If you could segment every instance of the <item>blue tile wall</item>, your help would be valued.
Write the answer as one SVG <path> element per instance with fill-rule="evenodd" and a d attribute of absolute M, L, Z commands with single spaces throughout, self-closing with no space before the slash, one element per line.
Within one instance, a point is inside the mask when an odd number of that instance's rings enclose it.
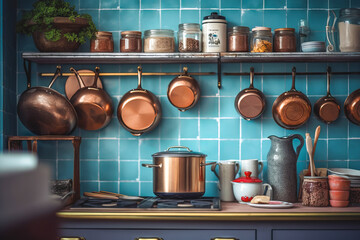
<path fill-rule="evenodd" d="M 163 111 L 163 117 L 158 127 L 151 132 L 135 138 L 119 124 L 115 112 L 111 123 L 104 129 L 96 131 L 75 130 L 74 134 L 82 137 L 80 157 L 81 191 L 107 190 L 132 195 L 152 195 L 152 170 L 141 166 L 142 163 L 152 163 L 152 153 L 164 150 L 170 146 L 183 144 L 197 151 L 207 153 L 207 162 L 234 159 L 256 158 L 264 163 L 265 169 L 260 177 L 267 181 L 266 170 L 267 166 L 266 157 L 270 147 L 269 135 L 285 136 L 290 134 L 310 132 L 312 136 L 318 124 L 322 127 L 315 158 L 316 163 L 322 167 L 347 167 L 360 169 L 360 127 L 349 122 L 342 113 L 339 120 L 329 126 L 317 120 L 313 114 L 307 124 L 296 130 L 286 130 L 278 126 L 272 118 L 271 107 L 277 96 L 291 87 L 291 77 L 277 76 L 256 76 L 254 82 L 255 87 L 263 91 L 266 96 L 267 105 L 264 114 L 256 120 L 248 121 L 241 118 L 234 108 L 234 100 L 239 91 L 249 86 L 249 76 L 223 76 L 223 86 L 220 91 L 217 87 L 217 78 L 213 76 L 204 76 L 196 77 L 200 85 L 202 95 L 197 105 L 192 109 L 185 112 L 180 112 L 168 102 L 166 94 L 168 84 L 173 77 L 165 76 L 143 77 L 143 87 L 151 91 L 159 97 Z M 228 19 L 229 26 L 244 25 L 251 28 L 257 26 L 267 26 L 272 28 L 291 27 L 298 29 L 299 18 L 308 19 L 312 32 L 310 39 L 323 41 L 328 8 L 338 10 L 344 7 L 360 7 L 359 1 L 349 0 L 342 1 L 334 0 L 255 0 L 249 1 L 231 0 L 155 0 L 74 0 L 76 8 L 82 13 L 92 14 L 97 27 L 101 30 L 112 31 L 115 41 L 115 52 L 119 51 L 120 32 L 124 30 L 137 30 L 142 31 L 152 28 L 169 28 L 177 32 L 178 24 L 188 22 L 201 23 L 201 19 L 213 11 L 218 11 Z M 291 71 L 292 66 L 296 66 L 298 71 L 324 71 L 328 65 L 335 71 L 358 71 L 360 63 L 308 63 L 284 64 L 272 63 L 260 64 L 223 64 L 222 72 L 248 72 L 252 65 L 256 71 L 273 72 Z M 72 174 L 72 144 L 65 142 L 39 143 L 39 153 L 41 158 L 55 167 L 54 174 L 56 178 L 70 178 Z M 25 89 L 25 76 L 22 66 L 21 53 L 25 51 L 37 51 L 30 36 L 17 35 L 17 76 L 16 86 L 7 85 L 6 89 L 0 88 L 1 93 L 6 92 L 11 94 L 16 88 L 18 97 Z M 297 76 L 296 88 L 308 95 L 312 103 L 325 94 L 326 80 L 324 76 Z M 136 77 L 102 77 L 105 88 L 113 98 L 115 106 L 126 92 L 136 87 Z M 358 76 L 332 76 L 331 91 L 342 106 L 347 95 L 360 87 Z M 184 65 L 178 64 L 143 64 L 143 71 L 175 72 L 180 71 Z M 39 72 L 53 72 L 55 65 L 33 65 L 34 85 L 47 85 L 50 79 L 37 77 Z M 135 72 L 137 65 L 133 64 L 115 65 L 100 65 L 102 72 Z M 217 179 L 207 167 L 206 196 L 213 196 L 218 194 L 216 183 Z M 188 64 L 189 70 L 195 72 L 210 72 L 217 68 L 215 64 Z M 307 167 L 308 158 L 304 147 L 298 160 L 298 172 Z M 22 9 L 30 9 L 32 1 L 18 0 L 18 18 Z M 31 135 L 23 126 L 18 120 L 17 127 L 18 135 Z M 56 89 L 63 93 L 66 78 L 61 78 L 55 85 Z M 76 65 L 77 69 L 94 68 L 95 65 Z M 83 52 L 87 52 L 89 47 L 88 43 L 79 49 Z M 4 105 L 9 104 L 8 99 L 4 99 Z M 69 69 L 67 64 L 63 69 Z M 1 115 L 4 108 L 0 108 Z M 16 107 L 12 105 L 9 110 Z"/>

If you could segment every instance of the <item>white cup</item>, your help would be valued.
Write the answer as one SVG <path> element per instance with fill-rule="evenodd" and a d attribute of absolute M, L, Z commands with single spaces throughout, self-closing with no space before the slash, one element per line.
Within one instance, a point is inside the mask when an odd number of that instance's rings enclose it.
<path fill-rule="evenodd" d="M 250 159 L 248 160 L 241 160 L 241 176 L 245 176 L 244 172 L 247 171 L 248 171 L 252 172 L 251 177 L 255 177 L 258 178 L 259 174 L 262 172 L 263 168 L 263 163 L 258 161 L 257 159 Z M 260 170 L 259 168 L 260 165 Z"/>

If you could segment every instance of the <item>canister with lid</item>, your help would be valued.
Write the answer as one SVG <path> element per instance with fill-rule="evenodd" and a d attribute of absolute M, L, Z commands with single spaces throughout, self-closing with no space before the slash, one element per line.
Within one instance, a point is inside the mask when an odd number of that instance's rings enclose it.
<path fill-rule="evenodd" d="M 338 21 L 339 37 L 339 48 L 341 52 L 360 52 L 360 8 L 346 8 L 340 10 L 340 16 Z"/>
<path fill-rule="evenodd" d="M 324 207 L 328 206 L 329 202 L 329 188 L 328 181 L 327 177 L 313 177 L 305 176 L 304 179 L 302 187 L 302 205 L 306 206 L 315 207 Z"/>
<path fill-rule="evenodd" d="M 200 27 L 200 24 L 194 23 L 182 23 L 184 24 L 179 24 L 178 37 L 178 48 L 179 52 L 201 52 L 202 48 L 202 39 Z"/>
<path fill-rule="evenodd" d="M 175 45 L 174 32 L 173 30 L 163 29 L 155 29 L 153 30 L 146 30 L 144 33 L 144 52 L 155 52 L 159 53 L 164 52 L 174 52 L 175 50 Z"/>
<path fill-rule="evenodd" d="M 122 33 L 121 31 L 120 48 L 120 52 L 140 52 L 142 51 L 142 47 L 141 32 L 139 31 L 123 31 Z"/>
<path fill-rule="evenodd" d="M 228 51 L 231 52 L 248 52 L 249 50 L 249 29 L 248 27 L 240 26 L 235 26 L 229 31 L 228 36 Z"/>
<path fill-rule="evenodd" d="M 272 37 L 271 28 L 265 27 L 256 27 L 252 29 L 251 49 L 251 52 L 272 52 L 273 50 L 272 44 L 273 45 L 272 41 L 273 41 Z"/>
<path fill-rule="evenodd" d="M 275 34 L 274 35 L 274 52 L 296 52 L 296 44 L 295 29 L 293 28 L 280 28 L 274 30 Z"/>
<path fill-rule="evenodd" d="M 217 12 L 212 12 L 210 16 L 205 16 L 202 22 L 203 36 L 203 52 L 226 52 L 227 46 L 226 36 L 227 22 L 225 17 L 220 15 L 219 16 Z"/>
<path fill-rule="evenodd" d="M 100 32 L 96 32 L 95 35 L 96 38 L 91 40 L 90 45 L 90 52 L 113 52 L 114 50 L 114 44 L 112 34 L 111 32 L 101 31 Z"/>

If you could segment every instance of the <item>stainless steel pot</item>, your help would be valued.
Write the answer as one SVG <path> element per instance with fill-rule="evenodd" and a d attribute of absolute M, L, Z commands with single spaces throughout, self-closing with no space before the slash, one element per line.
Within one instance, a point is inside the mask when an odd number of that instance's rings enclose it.
<path fill-rule="evenodd" d="M 156 153 L 152 155 L 153 159 L 153 164 L 142 164 L 143 167 L 153 168 L 153 190 L 155 195 L 164 198 L 200 198 L 205 192 L 205 166 L 214 164 L 216 162 L 209 163 L 205 163 L 206 154 L 191 151 L 189 148 L 181 146 L 174 146 L 169 148 L 165 151 Z M 169 151 L 175 148 L 187 149 L 185 151 L 181 150 L 175 151 Z"/>

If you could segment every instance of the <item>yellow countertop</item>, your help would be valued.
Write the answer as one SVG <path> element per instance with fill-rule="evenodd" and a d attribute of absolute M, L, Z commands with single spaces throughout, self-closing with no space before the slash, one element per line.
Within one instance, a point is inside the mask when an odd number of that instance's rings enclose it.
<path fill-rule="evenodd" d="M 360 221 L 360 206 L 340 208 L 326 207 L 305 207 L 298 203 L 297 202 L 293 208 L 281 209 L 273 209 L 257 208 L 242 204 L 222 202 L 220 211 L 198 211 L 194 210 L 188 211 L 159 210 L 119 209 L 106 208 L 65 209 L 57 213 L 60 218 L 71 219 L 78 219 L 129 220 L 180 220 L 227 221 L 280 221 L 289 220 L 293 221 L 316 220 L 330 221 L 339 220 L 355 220 Z"/>

